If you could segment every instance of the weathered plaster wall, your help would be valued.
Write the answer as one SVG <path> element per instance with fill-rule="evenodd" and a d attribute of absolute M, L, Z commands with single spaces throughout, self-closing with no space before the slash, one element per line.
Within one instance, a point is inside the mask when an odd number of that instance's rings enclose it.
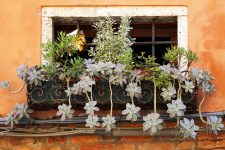
<path fill-rule="evenodd" d="M 12 83 L 13 87 L 17 88 L 23 82 L 16 78 L 15 69 L 22 63 L 30 65 L 40 64 L 41 23 L 41 8 L 44 6 L 89 6 L 93 7 L 104 6 L 122 6 L 134 6 L 138 5 L 145 6 L 145 5 L 152 6 L 187 6 L 189 14 L 188 18 L 189 40 L 189 48 L 197 52 L 201 58 L 198 64 L 205 69 L 209 69 L 216 78 L 215 83 L 218 92 L 207 98 L 204 107 L 204 111 L 217 111 L 225 109 L 225 82 L 224 78 L 225 66 L 225 30 L 224 26 L 225 22 L 225 0 L 174 0 L 147 0 L 123 0 L 125 1 L 117 0 L 110 1 L 108 0 L 91 0 L 79 1 L 69 0 L 65 1 L 61 0 L 9 0 L 0 2 L 0 19 L 1 23 L 0 34 L 0 80 L 9 79 Z M 26 101 L 25 89 L 21 95 L 11 95 L 9 92 L 0 90 L 0 114 L 4 114 L 11 110 L 12 106 L 18 102 Z"/>

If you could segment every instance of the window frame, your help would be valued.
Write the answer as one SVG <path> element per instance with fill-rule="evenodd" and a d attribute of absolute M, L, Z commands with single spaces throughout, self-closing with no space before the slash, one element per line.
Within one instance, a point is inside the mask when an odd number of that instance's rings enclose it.
<path fill-rule="evenodd" d="M 42 23 L 41 42 L 45 44 L 48 40 L 52 41 L 53 39 L 54 21 L 54 17 L 89 17 L 94 18 L 92 17 L 121 16 L 127 16 L 136 17 L 141 16 L 146 17 L 169 16 L 173 16 L 177 17 L 177 45 L 178 47 L 182 47 L 186 49 L 188 48 L 188 12 L 187 7 L 183 6 L 143 6 L 133 7 L 129 6 L 123 7 L 115 7 L 112 6 L 108 7 L 43 7 L 42 10 Z M 184 71 L 187 66 L 184 59 L 183 58 L 181 63 L 180 69 Z M 48 62 L 43 58 L 41 54 L 41 64 L 44 64 Z M 41 53 L 44 53 L 43 49 L 41 49 Z"/>

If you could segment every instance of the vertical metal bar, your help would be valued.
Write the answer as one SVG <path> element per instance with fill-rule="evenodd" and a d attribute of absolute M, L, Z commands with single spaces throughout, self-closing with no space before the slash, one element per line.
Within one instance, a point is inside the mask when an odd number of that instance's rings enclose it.
<path fill-rule="evenodd" d="M 155 56 L 155 19 L 153 19 L 152 24 L 152 56 Z"/>
<path fill-rule="evenodd" d="M 80 27 L 80 20 L 77 20 L 76 24 L 76 28 L 79 29 Z"/>

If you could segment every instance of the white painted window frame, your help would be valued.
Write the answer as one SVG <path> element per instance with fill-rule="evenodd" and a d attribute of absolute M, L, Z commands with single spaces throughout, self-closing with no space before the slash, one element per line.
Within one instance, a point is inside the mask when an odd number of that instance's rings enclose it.
<path fill-rule="evenodd" d="M 188 12 L 187 7 L 183 6 L 153 6 L 123 7 L 113 7 L 109 6 L 111 7 L 43 7 L 42 10 L 42 30 L 41 43 L 45 43 L 49 40 L 53 40 L 53 17 L 96 17 L 117 16 L 150 16 L 148 17 L 155 16 L 176 16 L 177 18 L 177 42 L 178 47 L 182 47 L 186 49 L 188 48 Z M 42 64 L 46 63 L 46 62 L 42 56 L 41 57 L 41 62 Z M 181 66 L 185 66 L 184 62 L 185 61 L 182 61 Z"/>

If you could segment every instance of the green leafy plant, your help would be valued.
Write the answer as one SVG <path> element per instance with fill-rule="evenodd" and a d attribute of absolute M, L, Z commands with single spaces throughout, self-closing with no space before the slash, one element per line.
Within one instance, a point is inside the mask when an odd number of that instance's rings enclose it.
<path fill-rule="evenodd" d="M 185 51 L 184 56 L 186 60 L 187 65 L 188 69 L 190 67 L 192 63 L 196 62 L 198 59 L 198 58 L 197 54 L 190 50 L 186 50 L 188 51 Z"/>
<path fill-rule="evenodd" d="M 175 47 L 175 46 L 171 48 L 167 48 L 167 52 L 164 56 L 163 58 L 174 66 L 180 66 L 182 56 L 184 55 L 185 49 L 180 47 Z"/>
<path fill-rule="evenodd" d="M 63 69 L 66 77 L 70 77 L 75 78 L 80 76 L 78 75 L 81 75 L 83 71 L 84 63 L 83 64 L 84 60 L 85 59 L 78 57 L 76 58 L 70 59 L 64 67 Z"/>
<path fill-rule="evenodd" d="M 83 59 L 79 57 L 79 50 L 76 44 L 76 41 L 80 38 L 76 35 L 67 35 L 67 34 L 63 32 L 59 32 L 58 35 L 58 39 L 55 41 L 49 41 L 46 43 L 42 45 L 44 53 L 42 54 L 44 58 L 48 63 L 42 65 L 42 70 L 46 73 L 46 77 L 49 79 L 54 79 L 55 75 L 56 76 L 62 75 L 65 78 L 70 77 L 75 78 L 79 76 L 82 71 L 83 63 Z"/>
<path fill-rule="evenodd" d="M 113 19 L 108 17 L 103 19 L 96 23 L 95 24 L 94 26 L 97 31 L 96 37 L 95 37 L 93 41 L 96 45 L 96 47 L 91 49 L 89 52 L 90 56 L 93 56 L 93 59 L 98 62 L 99 61 L 117 63 L 121 63 L 125 64 L 128 68 L 132 68 L 133 59 L 131 46 L 133 41 L 134 40 L 129 37 L 129 33 L 132 28 L 130 26 L 130 21 L 131 23 L 130 17 L 123 17 L 121 18 L 121 22 L 117 30 L 115 27 L 116 23 L 116 22 L 117 21 Z"/>
<path fill-rule="evenodd" d="M 138 65 L 139 67 L 143 67 L 143 72 L 145 76 L 145 80 L 149 80 L 153 82 L 154 86 L 154 112 L 157 113 L 156 110 L 156 99 L 157 87 L 160 88 L 167 87 L 169 86 L 171 82 L 169 81 L 171 80 L 167 73 L 161 72 L 160 69 L 159 64 L 158 64 L 155 62 L 156 58 L 151 56 L 149 56 L 145 57 L 143 52 L 142 54 L 141 52 L 141 56 L 138 56 L 139 59 L 143 59 L 144 61 L 143 63 Z"/>

